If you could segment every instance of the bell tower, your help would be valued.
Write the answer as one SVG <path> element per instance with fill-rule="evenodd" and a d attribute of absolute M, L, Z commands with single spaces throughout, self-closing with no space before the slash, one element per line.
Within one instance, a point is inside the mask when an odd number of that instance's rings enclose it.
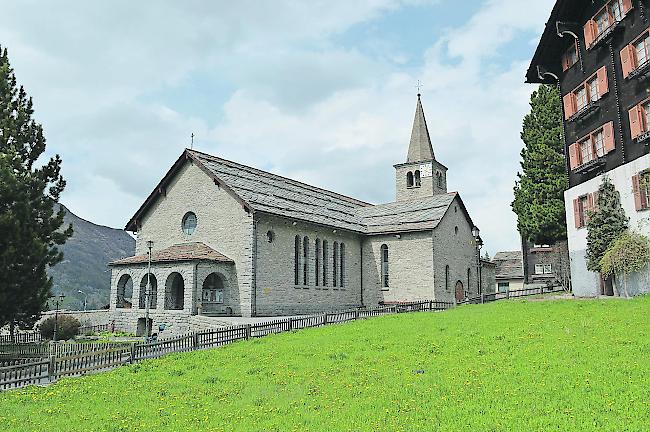
<path fill-rule="evenodd" d="M 406 162 L 393 166 L 396 170 L 396 201 L 404 201 L 418 199 L 447 193 L 447 182 L 446 178 L 447 168 L 436 160 L 433 149 L 421 101 L 421 95 L 418 94 L 415 116 L 412 131 Z"/>

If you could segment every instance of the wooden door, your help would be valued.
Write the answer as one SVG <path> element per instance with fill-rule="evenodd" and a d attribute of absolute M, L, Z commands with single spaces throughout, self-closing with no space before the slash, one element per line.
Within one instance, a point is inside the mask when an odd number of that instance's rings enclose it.
<path fill-rule="evenodd" d="M 463 284 L 461 281 L 457 281 L 455 288 L 455 292 L 456 300 L 457 302 L 461 302 L 463 301 L 465 297 L 465 293 Z"/>

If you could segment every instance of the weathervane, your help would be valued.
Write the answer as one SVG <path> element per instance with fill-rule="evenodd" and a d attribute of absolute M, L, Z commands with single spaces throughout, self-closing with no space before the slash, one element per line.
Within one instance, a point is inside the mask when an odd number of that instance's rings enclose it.
<path fill-rule="evenodd" d="M 194 135 L 195 134 L 191 133 L 191 149 L 193 150 Z"/>
<path fill-rule="evenodd" d="M 423 86 L 420 80 L 418 80 L 417 83 L 418 84 L 414 87 L 416 87 L 418 91 L 418 96 L 420 96 L 420 91 Z"/>

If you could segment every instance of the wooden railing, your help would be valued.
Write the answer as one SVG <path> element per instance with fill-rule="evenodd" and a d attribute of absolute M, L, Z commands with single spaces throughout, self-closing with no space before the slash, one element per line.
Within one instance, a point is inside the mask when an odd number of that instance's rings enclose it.
<path fill-rule="evenodd" d="M 9 343 L 30 343 L 39 342 L 42 340 L 40 332 L 34 331 L 25 332 L 17 333 L 12 337 L 12 335 L 0 335 L 0 344 Z"/>
<path fill-rule="evenodd" d="M 80 375 L 108 370 L 122 365 L 159 357 L 170 353 L 183 352 L 216 347 L 242 340 L 301 329 L 336 324 L 383 315 L 427 311 L 442 311 L 455 307 L 454 303 L 431 301 L 421 301 L 388 305 L 371 309 L 360 309 L 281 319 L 261 323 L 229 327 L 221 329 L 198 332 L 149 343 L 38 344 L 30 345 L 13 345 L 13 351 L 3 356 L 20 355 L 24 357 L 12 359 L 0 357 L 0 373 L 0 390 L 18 388 L 33 384 L 45 385 L 55 381 L 60 377 Z M 469 299 L 461 304 L 474 303 L 484 303 L 504 299 L 562 291 L 558 289 L 535 288 L 501 293 L 487 294 Z"/>

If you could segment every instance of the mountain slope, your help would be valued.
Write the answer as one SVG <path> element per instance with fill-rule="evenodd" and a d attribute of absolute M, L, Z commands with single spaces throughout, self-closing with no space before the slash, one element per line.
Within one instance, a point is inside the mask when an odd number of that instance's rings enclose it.
<path fill-rule="evenodd" d="M 84 295 L 77 292 L 81 290 L 87 294 L 87 305 L 88 309 L 104 307 L 109 302 L 110 286 L 110 271 L 107 264 L 111 261 L 133 255 L 135 250 L 135 240 L 125 231 L 95 224 L 80 218 L 63 206 L 66 212 L 64 225 L 73 224 L 74 234 L 60 249 L 64 254 L 64 260 L 49 270 L 49 274 L 53 277 L 54 282 L 52 294 L 65 293 L 64 307 L 72 309 L 83 308 Z"/>

